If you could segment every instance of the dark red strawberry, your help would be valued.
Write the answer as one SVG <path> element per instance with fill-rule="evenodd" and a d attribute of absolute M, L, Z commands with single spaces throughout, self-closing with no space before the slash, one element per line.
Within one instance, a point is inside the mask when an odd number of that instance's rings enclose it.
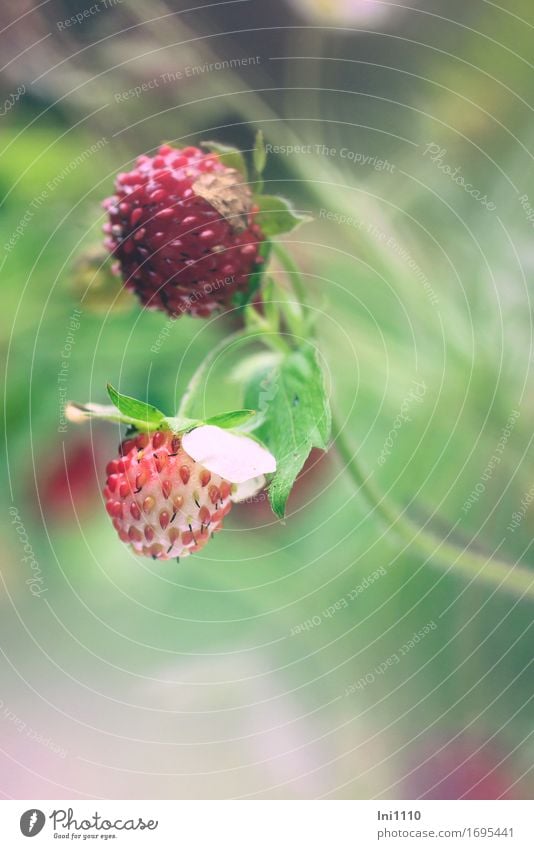
<path fill-rule="evenodd" d="M 238 171 L 225 165 L 216 153 L 206 153 L 194 146 L 179 150 L 163 144 L 155 156 L 140 156 L 134 169 L 116 177 L 116 194 L 103 203 L 109 214 L 109 221 L 104 228 L 107 235 L 106 245 L 118 260 L 118 269 L 127 288 L 133 290 L 146 307 L 163 310 L 175 318 L 183 314 L 205 317 L 222 308 L 232 306 L 238 293 L 246 293 L 253 273 L 261 260 L 259 248 L 264 237 L 255 222 L 251 193 Z"/>

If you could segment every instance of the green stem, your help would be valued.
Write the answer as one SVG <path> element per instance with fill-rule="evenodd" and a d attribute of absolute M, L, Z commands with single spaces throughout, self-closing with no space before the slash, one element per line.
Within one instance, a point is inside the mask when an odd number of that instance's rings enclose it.
<path fill-rule="evenodd" d="M 221 340 L 210 352 L 193 375 L 181 400 L 177 415 L 187 417 L 191 416 L 199 393 L 207 374 L 219 355 L 226 349 L 234 345 L 238 347 L 243 343 L 248 343 L 253 336 L 247 328 L 240 330 Z"/>
<path fill-rule="evenodd" d="M 270 331 L 246 327 L 224 338 L 213 348 L 194 373 L 182 398 L 177 413 L 177 417 L 193 417 L 194 408 L 209 372 L 220 354 L 232 348 L 236 349 L 244 345 L 256 342 L 261 342 L 279 354 L 290 350 L 282 338 Z"/>
<path fill-rule="evenodd" d="M 372 477 L 363 471 L 356 456 L 348 444 L 341 428 L 335 425 L 335 443 L 338 453 L 351 477 L 362 495 L 388 528 L 395 531 L 409 543 L 414 545 L 427 557 L 461 573 L 470 578 L 478 578 L 494 588 L 502 587 L 516 596 L 534 598 L 534 572 L 520 565 L 513 565 L 442 540 L 432 532 L 420 527 L 408 517 L 403 514 L 389 498 L 380 492 Z"/>
<path fill-rule="evenodd" d="M 275 255 L 290 278 L 294 292 L 303 312 L 306 312 L 307 306 L 306 292 L 299 267 L 281 243 L 273 240 L 272 245 L 273 254 Z"/>

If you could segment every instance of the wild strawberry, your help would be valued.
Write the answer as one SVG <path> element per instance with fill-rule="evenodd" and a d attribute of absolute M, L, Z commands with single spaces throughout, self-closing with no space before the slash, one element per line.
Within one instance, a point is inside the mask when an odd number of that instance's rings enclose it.
<path fill-rule="evenodd" d="M 120 451 L 121 456 L 107 464 L 107 480 L 104 492 L 106 507 L 121 540 L 130 544 L 137 553 L 161 560 L 186 556 L 200 550 L 215 532 L 221 529 L 223 519 L 232 507 L 231 494 L 232 486 L 229 482 L 192 459 L 183 448 L 181 437 L 167 431 L 157 431 L 151 434 L 139 434 L 123 441 Z"/>
<path fill-rule="evenodd" d="M 251 193 L 236 170 L 225 166 L 216 153 L 206 153 L 193 146 L 179 150 L 163 144 L 155 156 L 140 156 L 134 169 L 116 177 L 116 194 L 103 203 L 109 214 L 109 223 L 103 228 L 107 234 L 106 245 L 116 257 L 126 287 L 134 291 L 146 307 L 164 310 L 175 318 L 184 313 L 204 317 L 216 310 L 233 304 L 236 293 L 246 292 L 253 272 L 260 261 L 259 246 L 264 237 L 255 222 Z"/>

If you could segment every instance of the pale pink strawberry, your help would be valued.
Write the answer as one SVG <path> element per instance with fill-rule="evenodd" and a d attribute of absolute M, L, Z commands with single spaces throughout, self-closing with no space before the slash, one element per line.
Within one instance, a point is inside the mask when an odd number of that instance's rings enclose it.
<path fill-rule="evenodd" d="M 121 446 L 121 456 L 107 464 L 107 480 L 104 492 L 106 507 L 121 540 L 131 545 L 136 553 L 162 560 L 183 557 L 200 550 L 215 532 L 221 529 L 223 518 L 232 508 L 232 484 L 194 460 L 184 450 L 181 437 L 170 432 L 161 430 L 148 434 L 139 434 L 125 440 Z"/>

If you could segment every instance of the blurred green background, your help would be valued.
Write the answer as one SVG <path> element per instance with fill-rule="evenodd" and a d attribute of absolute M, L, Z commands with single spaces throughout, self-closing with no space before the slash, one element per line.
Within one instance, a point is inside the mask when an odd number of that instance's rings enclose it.
<path fill-rule="evenodd" d="M 420 0 L 409 7 L 370 0 L 238 0 L 189 8 L 180 2 L 27 2 L 0 12 L 2 53 L 1 178 L 2 276 L 1 344 L 5 361 L 3 543 L 0 625 L 0 727 L 3 795 L 7 798 L 531 798 L 533 753 L 532 595 L 488 582 L 482 572 L 424 557 L 385 526 L 343 470 L 335 450 L 312 457 L 294 490 L 286 524 L 275 521 L 264 500 L 234 508 L 222 532 L 205 550 L 178 565 L 140 560 L 118 541 L 100 500 L 104 469 L 121 436 L 114 425 L 61 426 L 62 398 L 104 402 L 106 382 L 171 412 L 204 353 L 239 325 L 237 316 L 220 316 L 209 322 L 183 318 L 173 324 L 132 304 L 95 311 L 89 291 L 74 287 L 72 265 L 81 249 L 99 239 L 102 199 L 112 192 L 114 174 L 165 140 L 177 145 L 215 138 L 248 150 L 259 127 L 270 145 L 309 145 L 309 152 L 270 155 L 266 183 L 315 218 L 285 240 L 302 265 L 318 324 L 332 404 L 352 447 L 375 481 L 416 521 L 459 543 L 523 569 L 532 568 L 532 288 L 534 253 L 529 204 L 534 206 L 532 4 Z M 207 387 L 213 412 L 230 407 L 236 358 L 227 355 Z M 414 384 L 425 385 L 420 400 L 413 400 Z"/>

